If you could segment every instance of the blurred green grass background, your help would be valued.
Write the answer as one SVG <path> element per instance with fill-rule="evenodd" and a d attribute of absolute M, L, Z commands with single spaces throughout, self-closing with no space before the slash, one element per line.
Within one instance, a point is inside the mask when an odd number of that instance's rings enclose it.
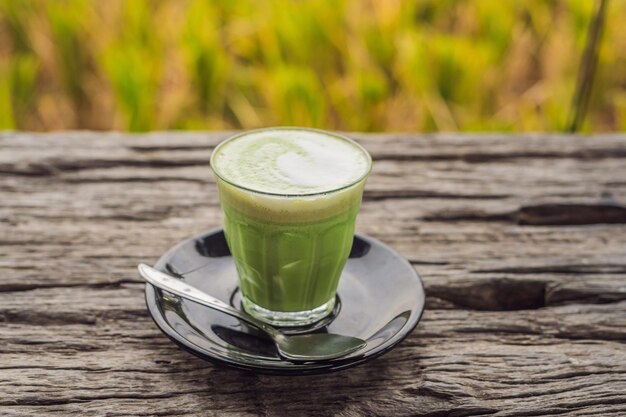
<path fill-rule="evenodd" d="M 111 129 L 137 131 L 172 129 L 242 129 L 279 125 L 295 125 L 353 131 L 563 131 L 566 127 L 582 52 L 595 0 L 537 0 L 515 1 L 477 0 L 336 0 L 332 1 L 240 0 L 160 0 L 68 0 L 64 1 L 0 0 L 0 129 L 50 130 L 63 129 Z M 583 132 L 626 131 L 626 1 L 618 0 L 609 4 L 593 93 Z"/>

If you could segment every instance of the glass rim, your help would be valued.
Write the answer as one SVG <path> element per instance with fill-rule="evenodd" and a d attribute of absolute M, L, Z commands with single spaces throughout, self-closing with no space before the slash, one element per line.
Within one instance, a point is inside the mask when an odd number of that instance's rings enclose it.
<path fill-rule="evenodd" d="M 213 151 L 210 158 L 210 167 L 212 171 L 217 178 L 234 187 L 245 191 L 267 196 L 278 197 L 310 197 L 321 196 L 341 191 L 352 187 L 358 184 L 367 178 L 371 172 L 372 166 L 372 158 L 365 148 L 354 140 L 340 134 L 319 129 L 312 128 L 298 127 L 281 126 L 279 127 L 273 127 L 248 130 L 241 132 L 229 137 L 218 144 Z M 357 179 L 345 185 L 327 190 L 310 193 L 278 193 L 259 190 L 238 184 L 232 180 L 225 178 L 214 165 L 214 157 L 219 153 L 219 149 L 228 143 L 239 138 L 250 134 L 269 131 L 279 131 L 281 130 L 306 131 L 334 137 L 347 142 L 358 148 L 366 157 L 368 164 L 367 168 L 363 174 Z"/>

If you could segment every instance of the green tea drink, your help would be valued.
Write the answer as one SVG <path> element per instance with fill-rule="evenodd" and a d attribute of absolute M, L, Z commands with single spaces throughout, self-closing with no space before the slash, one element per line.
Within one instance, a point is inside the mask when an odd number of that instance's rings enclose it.
<path fill-rule="evenodd" d="M 273 324 L 288 326 L 308 324 L 323 318 L 333 310 L 337 285 L 352 245 L 355 221 L 361 203 L 363 187 L 371 166 L 371 158 L 361 146 L 344 137 L 316 130 L 292 128 L 275 128 L 248 132 L 229 139 L 218 146 L 211 157 L 211 165 L 216 175 L 224 217 L 225 235 L 238 271 L 244 307 L 252 315 Z"/>

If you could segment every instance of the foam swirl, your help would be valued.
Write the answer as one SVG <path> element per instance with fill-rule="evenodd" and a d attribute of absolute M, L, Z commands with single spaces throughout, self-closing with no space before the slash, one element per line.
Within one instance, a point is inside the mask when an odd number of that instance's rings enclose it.
<path fill-rule="evenodd" d="M 218 148 L 212 160 L 216 173 L 225 180 L 238 186 L 263 193 L 282 194 L 308 194 L 328 192 L 354 183 L 365 175 L 369 169 L 370 163 L 369 157 L 363 149 L 351 142 L 340 137 L 319 131 L 283 128 L 254 131 L 231 139 Z"/>

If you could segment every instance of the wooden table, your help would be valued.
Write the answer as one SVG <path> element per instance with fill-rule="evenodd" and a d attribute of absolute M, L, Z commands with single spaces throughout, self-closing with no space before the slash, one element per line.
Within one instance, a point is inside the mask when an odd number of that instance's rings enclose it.
<path fill-rule="evenodd" d="M 188 236 L 220 225 L 217 192 L 208 164 L 211 149 L 229 133 L 160 133 L 135 135 L 75 132 L 38 135 L 7 133 L 0 135 L 0 415 L 5 416 L 240 416 L 330 415 L 511 416 L 533 415 L 626 416 L 626 207 L 626 135 L 586 137 L 535 135 L 354 135 L 376 159 L 357 228 L 389 244 L 407 257 L 424 279 L 428 301 L 422 322 L 403 343 L 386 355 L 359 367 L 325 376 L 275 377 L 241 372 L 212 365 L 176 348 L 154 325 L 144 306 L 144 285 L 134 269 L 140 261 L 152 263 L 169 247 Z"/>

